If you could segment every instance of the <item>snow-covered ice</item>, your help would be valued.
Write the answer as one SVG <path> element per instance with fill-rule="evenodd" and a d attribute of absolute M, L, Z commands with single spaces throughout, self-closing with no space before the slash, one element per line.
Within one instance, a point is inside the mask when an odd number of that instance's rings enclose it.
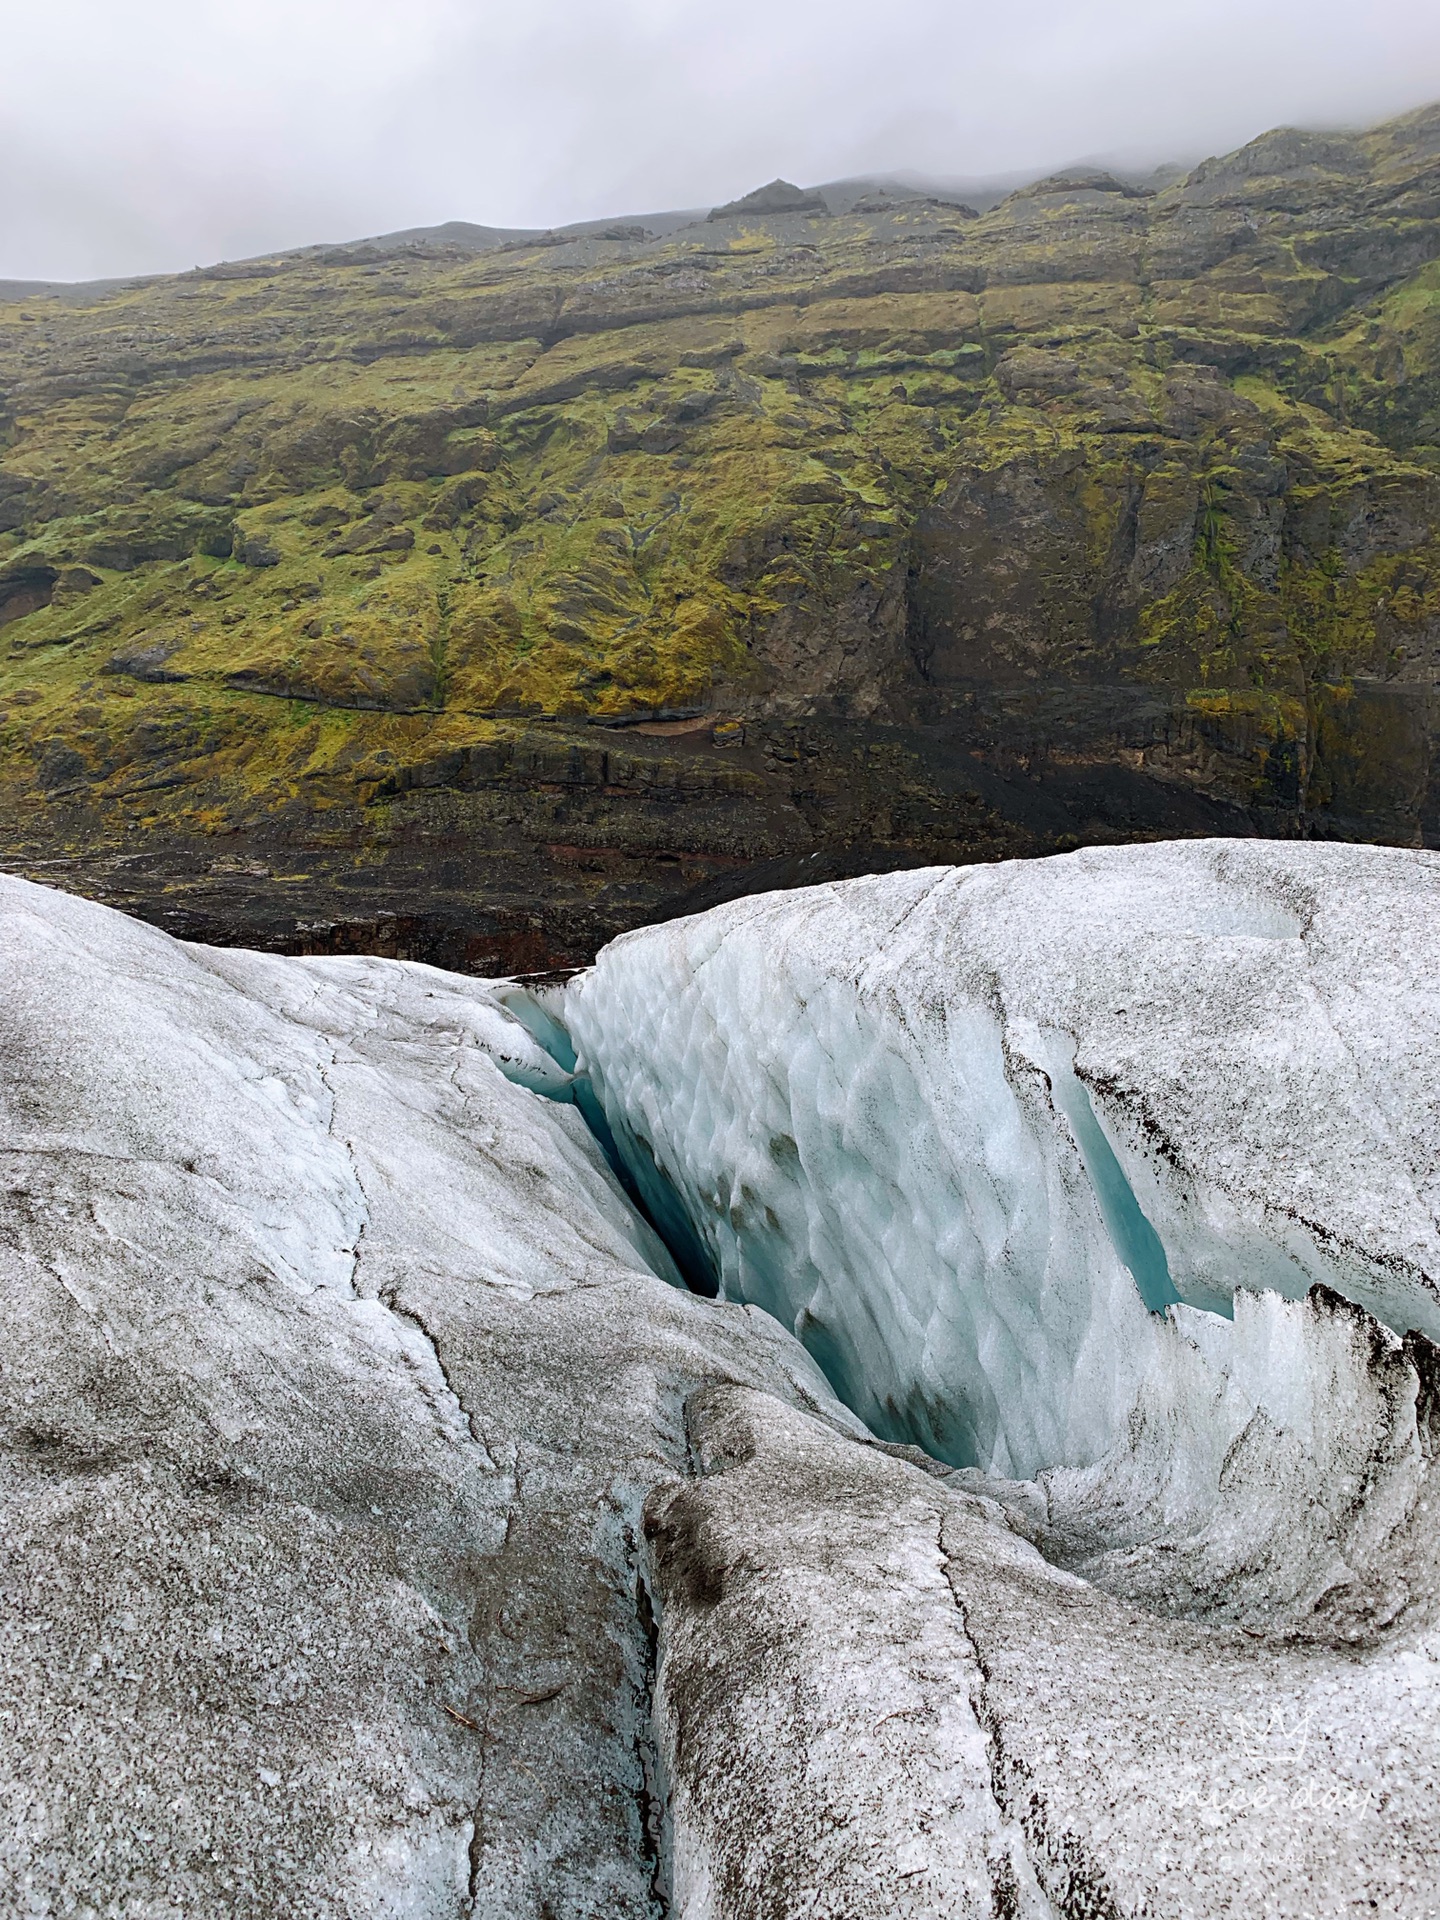
<path fill-rule="evenodd" d="M 504 1007 L 506 988 L 381 959 L 294 960 L 187 946 L 102 907 L 0 876 L 0 1769 L 0 1911 L 7 1915 L 382 1916 L 651 1920 L 655 1870 L 640 1804 L 651 1760 L 645 1586 L 638 1529 L 645 1494 L 686 1460 L 682 1403 L 693 1385 L 721 1377 L 821 1405 L 830 1393 L 796 1343 L 754 1311 L 695 1300 L 676 1287 L 666 1253 L 626 1201 L 575 1108 L 554 1098 L 569 1082 Z"/>

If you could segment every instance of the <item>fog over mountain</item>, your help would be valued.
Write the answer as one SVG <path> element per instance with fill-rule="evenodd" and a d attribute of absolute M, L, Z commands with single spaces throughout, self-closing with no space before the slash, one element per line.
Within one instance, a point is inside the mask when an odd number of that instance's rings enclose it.
<path fill-rule="evenodd" d="M 520 9 L 488 0 L 413 0 L 404 10 L 368 0 L 194 0 L 54 0 L 44 9 L 10 11 L 0 83 L 0 277 L 65 279 L 179 269 L 204 261 L 456 218 L 523 227 L 728 199 L 778 173 L 805 183 L 897 168 L 945 178 L 1033 175 L 1091 156 L 1144 166 L 1226 150 L 1275 123 L 1362 125 L 1440 94 L 1440 14 L 1429 0 L 1192 0 L 1040 0 L 1022 11 L 957 0 L 899 0 L 882 13 L 851 0 L 739 0 L 720 10 L 688 0 L 536 0 Z"/>

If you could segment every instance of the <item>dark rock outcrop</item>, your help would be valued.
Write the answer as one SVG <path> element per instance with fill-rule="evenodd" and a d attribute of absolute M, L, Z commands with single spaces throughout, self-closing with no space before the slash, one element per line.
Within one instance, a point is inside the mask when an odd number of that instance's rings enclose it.
<path fill-rule="evenodd" d="M 707 218 L 712 221 L 735 217 L 789 214 L 826 215 L 830 211 L 821 193 L 801 189 L 782 179 L 778 178 L 734 201 L 712 209 Z"/>
<path fill-rule="evenodd" d="M 1133 183 L 1082 169 L 1036 183 L 979 214 L 922 194 L 812 195 L 776 182 L 709 223 L 650 220 L 643 234 L 398 236 L 354 249 L 311 249 L 230 270 L 66 294 L 27 289 L 0 313 L 0 852 L 10 862 L 215 937 L 305 948 L 329 925 L 348 943 L 385 917 L 421 955 L 585 957 L 608 935 L 704 894 L 823 864 L 837 871 L 1052 850 L 1091 841 L 1210 831 L 1434 843 L 1440 836 L 1440 333 L 1431 284 L 1440 247 L 1435 108 L 1360 134 L 1274 133 L 1183 178 Z M 624 728 L 631 765 L 619 780 L 595 773 L 595 729 Z"/>

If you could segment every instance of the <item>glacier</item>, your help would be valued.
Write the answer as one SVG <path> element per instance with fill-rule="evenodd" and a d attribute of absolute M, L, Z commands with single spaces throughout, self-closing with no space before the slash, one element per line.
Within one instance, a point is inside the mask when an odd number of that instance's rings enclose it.
<path fill-rule="evenodd" d="M 1440 1888 L 1440 1587 L 1436 1225 L 1440 860 L 1407 850 L 1201 841 L 868 879 L 753 900 L 623 938 L 565 987 L 473 980 L 390 959 L 294 959 L 186 945 L 98 905 L 0 875 L 0 1912 L 401 1920 L 1210 1920 L 1230 1912 L 1334 1920 L 1362 1911 L 1429 1920 Z"/>
<path fill-rule="evenodd" d="M 648 1728 L 653 1616 L 641 1541 L 642 1502 L 658 1480 L 683 1471 L 686 1392 L 719 1378 L 824 1410 L 833 1397 L 802 1350 L 762 1314 L 693 1299 L 620 1189 L 576 1109 L 553 1098 L 566 1078 L 503 1005 L 506 988 L 377 958 L 294 960 L 188 946 L 100 906 L 0 876 L 0 1526 L 0 1913 L 35 1914 L 576 1917 L 653 1915 L 659 1763 Z"/>
<path fill-rule="evenodd" d="M 894 874 L 754 899 L 619 939 L 563 995 L 563 1019 L 655 1220 L 680 1207 L 715 1268 L 722 1297 L 756 1303 L 792 1330 L 870 1429 L 981 1475 L 1068 1562 L 1161 1604 L 1263 1610 L 1375 1603 L 1351 1563 L 1414 1502 L 1426 1459 L 1418 1407 L 1440 1324 L 1437 1162 L 1440 1074 L 1440 861 L 1428 854 L 1346 846 L 1192 842 L 1081 851 L 1052 860 Z M 1395 1377 L 1377 1388 L 1373 1350 L 1387 1354 Z M 1245 1476 L 1266 1484 L 1264 1500 L 1236 1490 Z"/>

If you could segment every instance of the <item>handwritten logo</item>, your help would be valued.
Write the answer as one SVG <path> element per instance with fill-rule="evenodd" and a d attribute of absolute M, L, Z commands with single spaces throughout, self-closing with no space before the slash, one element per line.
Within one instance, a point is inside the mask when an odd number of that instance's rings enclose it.
<path fill-rule="evenodd" d="M 1227 1758 L 1215 1757 L 1208 1782 L 1181 1788 L 1176 1805 L 1216 1819 L 1249 1813 L 1287 1813 L 1331 1822 L 1361 1817 L 1371 1807 L 1370 1791 L 1340 1776 L 1325 1760 L 1323 1738 L 1311 1709 L 1288 1711 L 1278 1706 L 1261 1713 L 1232 1713 L 1226 1716 L 1234 1736 Z"/>

